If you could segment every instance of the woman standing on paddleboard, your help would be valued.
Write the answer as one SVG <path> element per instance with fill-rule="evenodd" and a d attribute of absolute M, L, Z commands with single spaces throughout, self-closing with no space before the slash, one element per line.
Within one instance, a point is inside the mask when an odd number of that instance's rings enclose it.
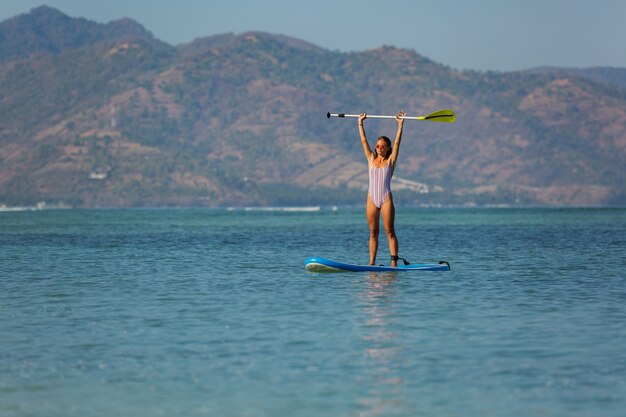
<path fill-rule="evenodd" d="M 380 216 L 382 215 L 385 231 L 388 239 L 391 258 L 391 266 L 396 268 L 398 259 L 398 241 L 394 230 L 395 210 L 390 184 L 397 160 L 402 134 L 405 111 L 400 111 L 396 116 L 398 127 L 393 147 L 390 140 L 387 136 L 381 136 L 376 140 L 375 153 L 371 149 L 366 137 L 363 123 L 367 116 L 364 112 L 358 116 L 358 124 L 361 141 L 368 162 L 369 186 L 366 207 L 366 214 L 370 232 L 369 246 L 370 258 L 370 265 L 375 265 L 378 246 L 379 224 Z"/>

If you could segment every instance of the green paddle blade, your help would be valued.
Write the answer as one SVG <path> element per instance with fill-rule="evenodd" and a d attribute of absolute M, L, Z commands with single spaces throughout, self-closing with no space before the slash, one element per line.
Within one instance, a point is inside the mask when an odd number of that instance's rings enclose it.
<path fill-rule="evenodd" d="M 450 109 L 443 109 L 445 110 L 440 110 L 432 113 L 423 117 L 424 120 L 435 122 L 448 122 L 450 123 L 455 122 L 456 118 L 454 111 Z"/>

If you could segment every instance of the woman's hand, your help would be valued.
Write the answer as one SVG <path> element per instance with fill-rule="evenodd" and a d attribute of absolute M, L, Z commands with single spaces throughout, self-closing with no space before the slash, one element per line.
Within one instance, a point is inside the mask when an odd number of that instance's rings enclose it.
<path fill-rule="evenodd" d="M 396 120 L 398 123 L 398 124 L 400 128 L 403 124 L 404 120 L 402 117 L 406 116 L 407 113 L 405 111 L 401 110 L 396 116 Z"/>
<path fill-rule="evenodd" d="M 367 117 L 366 113 L 360 113 L 358 119 L 358 124 L 359 126 L 363 126 L 363 122 Z"/>

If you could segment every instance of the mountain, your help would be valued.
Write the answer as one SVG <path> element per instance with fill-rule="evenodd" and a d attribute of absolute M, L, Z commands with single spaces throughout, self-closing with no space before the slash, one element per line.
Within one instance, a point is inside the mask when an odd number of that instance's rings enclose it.
<path fill-rule="evenodd" d="M 457 111 L 457 123 L 406 122 L 400 160 L 392 186 L 398 204 L 625 205 L 624 166 L 626 159 L 626 90 L 613 82 L 555 68 L 507 73 L 458 71 L 437 63 L 413 51 L 388 46 L 360 52 L 340 53 L 281 35 L 253 32 L 200 38 L 186 45 L 170 46 L 153 38 L 143 27 L 127 19 L 106 25 L 72 18 L 46 6 L 0 23 L 0 34 L 13 33 L 11 44 L 0 51 L 0 204 L 19 205 L 42 202 L 89 207 L 112 206 L 183 206 L 363 204 L 368 179 L 355 119 L 326 119 L 326 112 L 392 114 L 403 108 L 413 115 L 423 115 L 444 107 Z M 366 120 L 366 130 L 370 139 L 380 134 L 395 136 L 395 121 Z M 43 34 L 35 43 L 33 33 Z"/>
<path fill-rule="evenodd" d="M 626 68 L 604 67 L 580 68 L 543 67 L 530 70 L 531 72 L 538 73 L 549 73 L 553 74 L 557 73 L 586 78 L 595 82 L 619 88 L 626 88 Z"/>
<path fill-rule="evenodd" d="M 130 19 L 122 19 L 103 25 L 80 18 L 72 18 L 52 8 L 44 6 L 33 9 L 30 13 L 21 15 L 5 21 L 0 26 L 0 63 L 13 59 L 25 58 L 32 54 L 52 54 L 93 44 L 105 40 L 132 38 L 140 38 L 146 40 L 153 40 L 152 35 L 137 23 Z"/>

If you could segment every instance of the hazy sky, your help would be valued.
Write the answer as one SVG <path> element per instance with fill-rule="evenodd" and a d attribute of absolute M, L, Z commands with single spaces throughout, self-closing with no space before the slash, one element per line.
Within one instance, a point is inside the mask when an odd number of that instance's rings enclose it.
<path fill-rule="evenodd" d="M 360 51 L 386 45 L 412 49 L 435 61 L 457 69 L 509 71 L 541 66 L 559 66 L 576 67 L 609 66 L 626 67 L 626 0 L 397 0 L 393 1 L 355 0 L 258 0 L 48 0 L 44 2 L 35 0 L 0 0 L 0 20 L 4 20 L 43 4 L 54 7 L 73 17 L 82 17 L 102 23 L 127 16 L 139 22 L 161 40 L 174 45 L 191 41 L 195 38 L 230 32 L 238 33 L 255 30 L 292 36 L 331 50 Z"/>

